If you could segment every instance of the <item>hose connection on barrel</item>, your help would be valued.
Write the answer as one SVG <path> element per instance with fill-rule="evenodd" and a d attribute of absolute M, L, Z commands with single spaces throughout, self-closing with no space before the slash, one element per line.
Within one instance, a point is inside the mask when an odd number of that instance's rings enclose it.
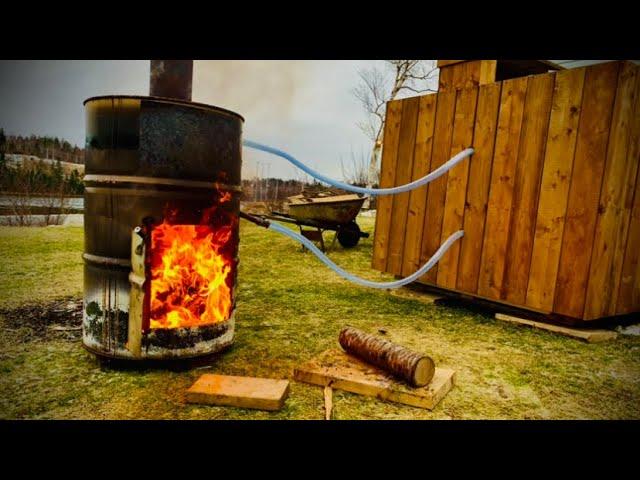
<path fill-rule="evenodd" d="M 474 149 L 470 147 L 457 154 L 432 172 L 412 182 L 399 186 L 388 188 L 368 188 L 351 185 L 328 177 L 312 169 L 291 155 L 279 149 L 262 144 L 249 140 L 244 140 L 243 145 L 247 147 L 282 157 L 308 174 L 317 179 L 336 187 L 352 192 L 375 196 L 395 194 L 407 192 L 419 187 L 425 185 L 438 178 L 444 174 L 460 162 L 474 153 Z"/>

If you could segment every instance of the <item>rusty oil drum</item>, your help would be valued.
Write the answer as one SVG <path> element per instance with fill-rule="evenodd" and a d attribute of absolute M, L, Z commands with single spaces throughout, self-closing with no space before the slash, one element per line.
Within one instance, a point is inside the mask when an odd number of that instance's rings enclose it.
<path fill-rule="evenodd" d="M 85 188 L 85 214 L 83 345 L 89 350 L 101 356 L 116 358 L 164 359 L 197 357 L 214 353 L 227 347 L 233 342 L 237 266 L 238 224 L 236 220 L 233 234 L 232 303 L 230 318 L 219 323 L 194 327 L 152 330 L 144 336 L 141 355 L 133 356 L 127 346 L 128 334 L 132 231 L 147 218 L 160 219 L 169 205 L 184 216 L 183 223 L 196 223 L 204 209 L 210 208 L 223 191 L 227 197 L 223 207 L 236 217 L 239 211 L 241 188 L 241 142 L 243 118 L 236 113 L 208 105 L 159 97 L 104 96 L 89 98 L 84 102 L 86 117 Z"/>

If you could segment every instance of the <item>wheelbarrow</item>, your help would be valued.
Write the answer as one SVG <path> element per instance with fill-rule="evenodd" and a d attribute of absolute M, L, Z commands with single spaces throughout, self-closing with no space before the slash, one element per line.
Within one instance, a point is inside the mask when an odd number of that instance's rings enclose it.
<path fill-rule="evenodd" d="M 281 222 L 299 225 L 301 235 L 312 241 L 319 242 L 322 252 L 326 251 L 322 234 L 324 230 L 336 231 L 332 244 L 337 240 L 343 248 L 351 248 L 356 246 L 361 238 L 368 238 L 370 234 L 361 231 L 355 220 L 366 198 L 356 194 L 309 198 L 301 196 L 292 197 L 289 205 L 288 212 L 279 212 L 275 211 L 268 215 L 261 215 L 265 218 Z M 303 226 L 312 227 L 312 230 L 304 230 Z"/>

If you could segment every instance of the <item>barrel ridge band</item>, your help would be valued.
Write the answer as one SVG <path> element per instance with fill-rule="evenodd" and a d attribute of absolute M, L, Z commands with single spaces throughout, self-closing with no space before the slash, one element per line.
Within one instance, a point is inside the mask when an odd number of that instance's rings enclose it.
<path fill-rule="evenodd" d="M 131 261 L 127 259 L 118 258 L 114 257 L 107 257 L 95 255 L 87 253 L 83 253 L 82 258 L 87 262 L 101 265 L 114 266 L 126 268 L 131 268 Z"/>
<path fill-rule="evenodd" d="M 205 188 L 215 190 L 220 190 L 238 192 L 242 192 L 242 187 L 238 185 L 231 185 L 223 183 L 193 180 L 187 180 L 157 177 L 151 177 L 116 175 L 88 174 L 83 177 L 84 182 L 105 183 L 113 184 L 114 183 L 131 183 L 175 186 L 193 188 Z"/>

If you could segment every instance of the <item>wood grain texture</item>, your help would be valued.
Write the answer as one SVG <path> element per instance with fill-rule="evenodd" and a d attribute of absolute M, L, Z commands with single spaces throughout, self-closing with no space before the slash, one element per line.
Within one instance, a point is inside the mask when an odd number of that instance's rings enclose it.
<path fill-rule="evenodd" d="M 278 410 L 282 408 L 289 392 L 289 381 L 263 378 L 231 376 L 212 374 L 204 374 L 186 391 L 186 399 L 187 403 L 198 403 L 267 410 Z"/>
<path fill-rule="evenodd" d="M 333 390 L 330 385 L 325 385 L 323 392 L 324 402 L 325 416 L 325 420 L 331 420 L 331 418 L 333 407 Z"/>
<path fill-rule="evenodd" d="M 396 166 L 396 185 L 402 185 L 410 182 L 413 170 L 413 161 L 416 139 L 417 125 L 420 101 L 420 97 L 413 97 L 402 100 L 403 106 Z M 402 271 L 402 260 L 407 222 L 407 214 L 411 192 L 397 194 L 392 196 L 391 224 L 389 235 L 386 271 L 395 275 L 400 275 Z"/>
<path fill-rule="evenodd" d="M 437 67 L 440 68 L 445 67 L 451 65 L 467 61 L 465 60 L 438 60 L 437 63 Z"/>
<path fill-rule="evenodd" d="M 586 68 L 561 71 L 556 73 L 539 198 L 538 202 L 533 247 L 526 299 L 528 306 L 550 311 L 553 307 L 557 273 L 564 229 L 567 204 L 574 159 L 576 141 L 582 103 L 585 74 Z"/>
<path fill-rule="evenodd" d="M 415 272 L 420 266 L 420 252 L 425 215 L 425 210 L 429 185 L 428 184 L 410 192 L 410 197 L 407 215 L 407 223 L 403 255 L 402 276 L 407 276 Z M 433 94 L 420 97 L 420 105 L 418 119 L 418 124 L 411 181 L 415 181 L 429 173 L 431 169 L 431 161 L 435 123 L 436 105 L 437 95 Z"/>
<path fill-rule="evenodd" d="M 456 374 L 454 370 L 442 368 L 437 368 L 430 384 L 424 387 L 416 388 L 408 387 L 385 372 L 356 358 L 341 351 L 332 349 L 325 352 L 294 369 L 294 380 L 321 386 L 331 385 L 332 388 L 377 398 L 383 401 L 388 401 L 431 410 L 442 400 L 455 384 Z"/>
<path fill-rule="evenodd" d="M 458 264 L 457 289 L 471 293 L 476 293 L 478 285 L 478 280 L 483 241 L 492 164 L 494 152 L 501 89 L 502 83 L 494 83 L 481 86 L 478 93 L 478 103 L 472 145 L 476 151 L 470 159 L 468 186 L 466 196 L 463 227 L 465 234 L 460 245 L 460 255 Z"/>
<path fill-rule="evenodd" d="M 480 68 L 479 85 L 494 83 L 496 80 L 497 60 L 482 60 Z"/>
<path fill-rule="evenodd" d="M 640 310 L 640 238 L 638 184 L 640 161 L 640 68 L 630 62 L 618 61 L 491 83 L 475 88 L 474 61 L 462 61 L 441 69 L 449 89 L 419 99 L 412 170 L 383 172 L 388 177 L 400 173 L 411 181 L 437 168 L 459 150 L 473 144 L 477 151 L 463 169 L 461 164 L 437 180 L 399 200 L 393 200 L 388 210 L 401 212 L 392 221 L 383 202 L 376 224 L 389 251 L 374 244 L 374 267 L 407 277 L 427 261 L 450 233 L 463 228 L 466 234 L 420 282 L 542 313 L 551 312 L 586 321 Z M 469 114 L 464 98 L 477 91 L 476 111 Z M 472 141 L 462 143 L 464 124 L 471 125 Z M 491 71 L 480 64 L 480 74 Z M 402 134 L 411 139 L 411 130 Z M 395 231 L 403 234 L 392 239 Z"/>
<path fill-rule="evenodd" d="M 506 264 L 502 297 L 508 301 L 521 305 L 525 303 L 536 217 L 536 212 L 542 171 L 555 73 L 530 76 L 525 103 L 518 159 L 513 194 L 513 207 L 510 226 L 510 237 L 506 256 L 508 260 Z"/>
<path fill-rule="evenodd" d="M 439 95 L 441 93 L 453 91 L 454 73 L 453 68 L 450 67 L 446 68 L 440 68 L 438 80 L 439 82 L 438 91 Z"/>
<path fill-rule="evenodd" d="M 467 185 L 469 173 L 470 158 L 468 158 L 448 171 L 442 229 L 440 243 L 444 242 L 449 236 L 463 227 Z M 478 93 L 478 88 L 459 90 L 457 97 L 456 107 L 451 146 L 449 154 L 450 158 L 472 145 Z M 455 289 L 460 251 L 460 241 L 454 243 L 438 262 L 437 285 Z"/>
<path fill-rule="evenodd" d="M 616 308 L 616 314 L 625 314 L 640 310 L 640 194 L 638 191 L 640 188 L 640 173 L 637 173 L 634 201 L 631 213 L 628 237 L 619 291 Z"/>
<path fill-rule="evenodd" d="M 623 264 L 623 268 L 616 307 L 616 314 L 625 314 L 640 310 L 640 185 L 640 170 L 636 174 L 636 182 L 629 226 L 629 231 Z M 637 81 L 636 96 L 636 111 L 632 127 L 631 136 L 630 157 L 631 161 L 640 162 L 640 109 L 637 105 L 640 101 L 640 81 Z"/>
<path fill-rule="evenodd" d="M 424 264 L 436 251 L 440 245 L 441 232 L 447 181 L 447 173 L 429 184 L 423 229 L 420 260 L 420 265 Z M 431 167 L 432 171 L 439 167 L 449 159 L 452 134 L 451 126 L 454 120 L 456 92 L 438 93 L 436 119 Z M 419 281 L 436 284 L 438 265 L 435 266 L 421 277 Z"/>
<path fill-rule="evenodd" d="M 439 80 L 439 93 L 457 90 L 462 90 L 476 87 L 480 84 L 481 72 L 484 60 L 470 60 L 450 65 L 440 69 Z M 488 75 L 488 73 L 485 66 L 485 75 Z"/>
<path fill-rule="evenodd" d="M 613 108 L 616 93 L 619 63 L 611 62 L 588 68 L 585 77 L 582 109 L 576 142 L 574 164 L 568 200 L 565 225 L 556 283 L 554 310 L 558 313 L 576 318 L 582 318 L 584 309 L 599 198 L 605 165 L 607 148 Z"/>
<path fill-rule="evenodd" d="M 615 315 L 623 312 L 616 310 L 624 266 L 624 260 L 627 249 L 631 224 L 631 219 L 635 195 L 640 158 L 640 68 L 636 65 L 628 63 L 626 64 L 636 72 L 636 84 L 634 102 L 634 108 L 630 128 L 630 134 L 627 158 L 629 163 L 626 172 L 622 202 L 621 218 L 618 230 L 616 248 L 614 252 L 612 270 L 614 277 L 611 296 L 606 315 Z"/>
<path fill-rule="evenodd" d="M 380 183 L 381 188 L 395 187 L 396 166 L 403 102 L 399 101 L 389 101 L 387 105 L 381 164 Z M 390 196 L 380 196 L 377 200 L 377 209 L 373 252 L 372 267 L 382 271 L 386 269 L 392 206 L 394 199 Z"/>
<path fill-rule="evenodd" d="M 528 81 L 527 77 L 503 81 L 496 136 L 489 194 L 477 292 L 483 297 L 500 300 L 502 291 L 513 199 L 513 192 L 523 116 Z"/>
<path fill-rule="evenodd" d="M 638 163 L 630 160 L 629 154 L 629 145 L 635 102 L 637 70 L 631 63 L 623 63 L 620 71 L 607 152 L 607 158 L 599 204 L 599 213 L 597 217 L 585 306 L 584 319 L 594 319 L 613 314 L 621 273 L 621 262 L 617 261 L 622 242 L 626 241 L 626 225 L 631 210 L 624 208 L 628 194 L 628 185 L 630 176 L 634 178 Z"/>

